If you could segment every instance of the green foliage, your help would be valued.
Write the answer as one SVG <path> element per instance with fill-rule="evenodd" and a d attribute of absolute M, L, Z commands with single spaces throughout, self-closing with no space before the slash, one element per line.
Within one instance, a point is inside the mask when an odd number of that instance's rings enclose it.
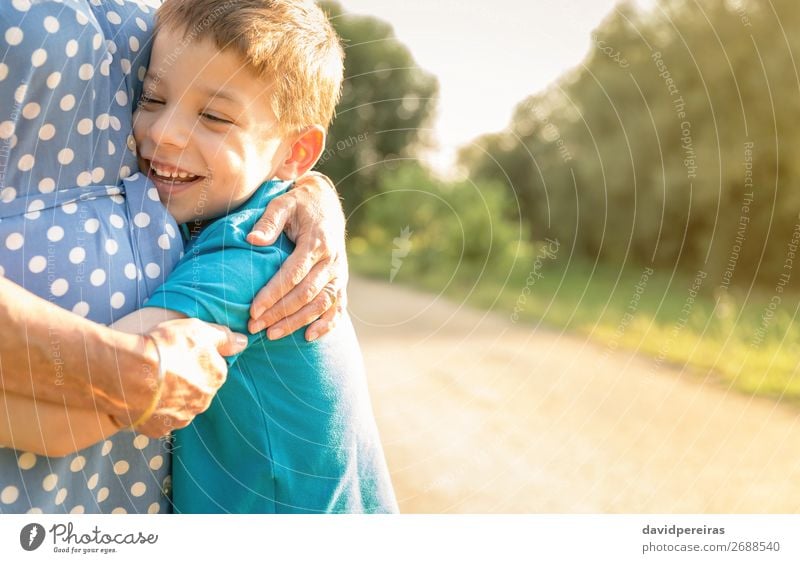
<path fill-rule="evenodd" d="M 413 155 L 418 146 L 426 141 L 424 132 L 432 115 L 438 90 L 438 83 L 435 77 L 417 67 L 407 47 L 398 41 L 390 25 L 378 18 L 346 14 L 337 2 L 325 1 L 319 3 L 329 16 L 345 47 L 345 77 L 341 101 L 337 109 L 337 115 L 329 132 L 327 147 L 318 164 L 318 169 L 333 179 L 343 197 L 345 209 L 349 212 L 377 191 L 377 179 L 380 175 L 383 161 Z M 349 228 L 354 229 L 359 226 L 352 222 Z"/>
<path fill-rule="evenodd" d="M 800 61 L 800 35 L 793 32 L 800 24 L 796 1 L 661 0 L 652 11 L 642 13 L 631 3 L 622 3 L 595 31 L 590 52 L 582 64 L 547 90 L 520 103 L 509 128 L 501 134 L 487 135 L 460 155 L 474 179 L 490 178 L 504 185 L 519 201 L 533 240 L 550 235 L 575 245 L 577 253 L 609 264 L 636 263 L 691 272 L 703 267 L 717 286 L 733 262 L 732 284 L 747 287 L 756 282 L 771 288 L 782 272 L 800 207 L 798 159 L 800 108 L 797 98 L 800 83 L 796 61 Z M 746 175 L 746 162 L 752 155 L 752 187 Z"/>

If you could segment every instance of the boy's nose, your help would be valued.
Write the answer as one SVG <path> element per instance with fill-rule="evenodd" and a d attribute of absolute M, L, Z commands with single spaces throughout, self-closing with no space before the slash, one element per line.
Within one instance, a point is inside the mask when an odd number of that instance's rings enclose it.
<path fill-rule="evenodd" d="M 162 111 L 154 120 L 150 129 L 150 136 L 156 145 L 172 146 L 178 148 L 185 148 L 188 142 L 191 131 L 191 125 L 187 124 L 180 114 L 174 111 Z"/>

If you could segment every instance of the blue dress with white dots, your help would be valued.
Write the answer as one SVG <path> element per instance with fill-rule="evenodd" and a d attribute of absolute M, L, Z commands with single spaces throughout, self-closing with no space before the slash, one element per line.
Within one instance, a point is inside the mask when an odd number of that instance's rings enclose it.
<path fill-rule="evenodd" d="M 3 0 L 0 10 L 0 274 L 60 306 L 105 325 L 134 310 L 162 283 L 183 251 L 176 224 L 159 201 L 156 191 L 136 169 L 135 148 L 131 134 L 132 103 L 138 96 L 149 55 L 154 8 L 135 0 Z M 0 449 L 0 512 L 78 513 L 83 512 L 169 512 L 170 458 L 166 443 L 125 431 L 104 442 L 64 458 L 49 458 L 7 448 Z M 53 326 L 50 335 L 51 352 L 57 361 L 61 326 Z M 56 366 L 52 376 L 55 386 L 61 377 Z"/>

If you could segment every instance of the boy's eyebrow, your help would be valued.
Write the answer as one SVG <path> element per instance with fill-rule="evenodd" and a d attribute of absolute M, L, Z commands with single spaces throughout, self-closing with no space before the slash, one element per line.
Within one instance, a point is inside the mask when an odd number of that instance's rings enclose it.
<path fill-rule="evenodd" d="M 233 91 L 222 89 L 216 90 L 212 88 L 208 87 L 200 87 L 201 91 L 209 96 L 213 98 L 227 100 L 231 102 L 239 105 L 243 105 L 241 99 Z"/>

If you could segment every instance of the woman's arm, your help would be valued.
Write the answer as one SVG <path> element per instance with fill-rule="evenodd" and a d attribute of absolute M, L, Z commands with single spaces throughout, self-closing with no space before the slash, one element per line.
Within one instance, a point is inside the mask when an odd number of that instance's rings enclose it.
<path fill-rule="evenodd" d="M 311 172 L 299 177 L 293 188 L 270 202 L 263 216 L 256 224 L 247 239 L 250 243 L 262 246 L 273 244 L 283 229 L 296 245 L 295 250 L 279 271 L 257 295 L 252 304 L 249 329 L 253 334 L 268 327 L 267 336 L 274 340 L 309 324 L 304 336 L 310 342 L 333 329 L 340 313 L 346 306 L 346 289 L 348 278 L 348 267 L 345 246 L 345 219 L 338 193 L 330 180 L 322 174 Z"/>
<path fill-rule="evenodd" d="M 62 457 L 106 439 L 118 431 L 120 427 L 109 414 L 95 408 L 72 407 L 66 404 L 57 404 L 0 390 L 0 445 L 51 457 Z M 113 324 L 111 328 L 134 334 L 144 334 L 154 329 L 157 325 L 170 320 L 185 318 L 182 314 L 164 309 L 146 308 L 131 313 Z"/>
<path fill-rule="evenodd" d="M 31 398 L 4 391 L 0 388 L 0 445 L 51 457 L 62 457 L 110 437 L 120 429 L 109 415 L 96 410 L 70 407 L 42 401 L 36 401 Z"/>
<path fill-rule="evenodd" d="M 227 375 L 227 366 L 222 356 L 236 354 L 247 345 L 247 337 L 236 335 L 226 328 L 191 319 L 165 321 L 147 331 L 147 336 L 130 334 L 94 323 L 49 303 L 0 276 L 0 326 L 4 327 L 0 348 L 0 387 L 6 392 L 51 403 L 107 413 L 122 423 L 135 421 L 149 407 L 153 397 L 153 380 L 159 369 L 159 357 L 165 374 L 163 392 L 154 416 L 138 429 L 153 438 L 189 424 L 195 415 L 205 410 Z M 18 420 L 6 416 L 8 423 L 16 425 Z"/>

